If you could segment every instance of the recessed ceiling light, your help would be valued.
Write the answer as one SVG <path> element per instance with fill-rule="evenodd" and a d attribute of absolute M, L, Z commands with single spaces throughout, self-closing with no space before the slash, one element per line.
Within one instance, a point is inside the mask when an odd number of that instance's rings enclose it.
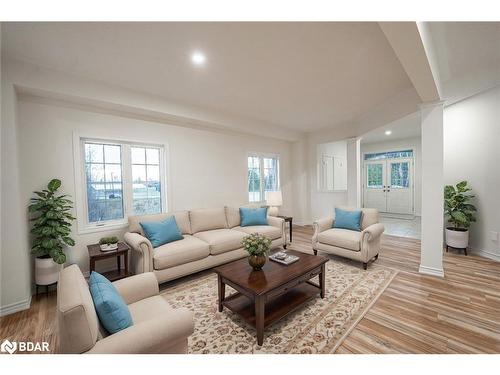
<path fill-rule="evenodd" d="M 392 133 L 392 131 L 390 130 L 386 130 L 385 133 L 385 135 L 391 135 Z"/>
<path fill-rule="evenodd" d="M 206 56 L 202 53 L 198 51 L 194 52 L 193 52 L 191 56 L 191 60 L 193 64 L 199 66 L 204 65 L 204 64 L 206 61 Z"/>

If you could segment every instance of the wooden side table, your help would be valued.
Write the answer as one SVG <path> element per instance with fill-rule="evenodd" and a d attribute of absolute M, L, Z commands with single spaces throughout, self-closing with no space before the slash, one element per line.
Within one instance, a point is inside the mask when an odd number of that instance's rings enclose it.
<path fill-rule="evenodd" d="M 289 227 L 289 241 L 291 244 L 292 240 L 292 225 L 293 217 L 287 216 L 280 216 L 278 215 L 277 217 L 284 219 L 285 223 L 288 223 Z M 286 243 L 284 247 L 286 248 Z"/>
<path fill-rule="evenodd" d="M 130 249 L 128 245 L 123 242 L 119 242 L 117 250 L 105 251 L 101 251 L 99 244 L 93 244 L 87 246 L 89 255 L 90 267 L 90 272 L 95 271 L 95 265 L 96 261 L 104 259 L 113 258 L 117 258 L 117 269 L 102 273 L 107 279 L 111 281 L 115 281 L 121 279 L 131 276 L 128 266 L 128 252 Z M 121 259 L 122 255 L 124 258 L 124 269 L 121 268 Z"/>

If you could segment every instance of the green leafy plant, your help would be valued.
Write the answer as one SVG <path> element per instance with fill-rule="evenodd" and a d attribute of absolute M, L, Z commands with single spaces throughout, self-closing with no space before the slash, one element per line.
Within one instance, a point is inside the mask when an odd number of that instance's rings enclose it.
<path fill-rule="evenodd" d="M 56 195 L 57 191 L 61 185 L 61 181 L 57 179 L 52 179 L 48 184 L 46 189 L 34 192 L 38 197 L 32 198 L 29 207 L 29 212 L 34 216 L 29 220 L 33 221 L 33 227 L 31 231 L 34 237 L 31 253 L 37 257 L 45 258 L 50 257 L 58 264 L 63 264 L 66 260 L 66 256 L 63 250 L 65 245 L 74 246 L 76 242 L 70 237 L 72 221 L 76 219 L 71 215 L 71 211 L 73 202 L 65 197 L 68 195 Z"/>
<path fill-rule="evenodd" d="M 254 256 L 266 255 L 268 253 L 271 247 L 271 239 L 261 234 L 257 233 L 254 233 L 244 237 L 242 241 L 243 248 L 247 251 L 249 255 Z"/>
<path fill-rule="evenodd" d="M 113 237 L 104 237 L 99 240 L 99 244 L 101 245 L 105 244 L 109 245 L 111 244 L 115 244 L 119 242 L 119 239 L 115 236 L 111 236 Z"/>
<path fill-rule="evenodd" d="M 454 230 L 467 229 L 470 227 L 471 223 L 476 221 L 475 215 L 476 207 L 470 203 L 474 195 L 471 194 L 472 189 L 467 186 L 467 181 L 461 181 L 456 186 L 448 185 L 444 187 L 444 212 L 446 220 L 453 225 Z"/>

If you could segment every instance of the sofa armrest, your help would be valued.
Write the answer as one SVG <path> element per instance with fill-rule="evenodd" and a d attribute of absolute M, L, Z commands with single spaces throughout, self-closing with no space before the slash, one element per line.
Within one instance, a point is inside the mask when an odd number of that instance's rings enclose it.
<path fill-rule="evenodd" d="M 157 277 L 151 272 L 136 275 L 113 282 L 113 284 L 127 305 L 159 294 L 159 287 Z"/>
<path fill-rule="evenodd" d="M 131 258 L 132 258 L 131 267 L 134 274 L 138 274 L 153 271 L 153 247 L 150 241 L 145 237 L 137 233 L 127 232 L 124 236 L 125 242 L 131 247 L 132 251 Z"/>
<path fill-rule="evenodd" d="M 268 224 L 276 227 L 282 229 L 284 228 L 284 219 L 278 217 L 272 216 L 267 216 Z"/>
<path fill-rule="evenodd" d="M 314 232 L 312 239 L 313 243 L 317 242 L 317 237 L 320 233 L 324 231 L 332 228 L 334 221 L 335 220 L 331 217 L 332 218 L 324 218 L 316 220 L 313 224 Z"/>
<path fill-rule="evenodd" d="M 187 339 L 194 331 L 194 324 L 193 313 L 189 310 L 185 308 L 179 308 L 157 318 L 141 322 L 123 330 L 97 341 L 95 345 L 88 353 L 93 354 L 105 353 L 112 354 L 139 354 L 158 353 L 165 349 L 178 343 L 182 340 Z"/>
<path fill-rule="evenodd" d="M 362 231 L 362 235 L 364 239 L 366 237 L 367 242 L 368 241 L 372 241 L 376 239 L 381 236 L 385 229 L 384 225 L 380 223 L 376 223 L 369 226 Z"/>

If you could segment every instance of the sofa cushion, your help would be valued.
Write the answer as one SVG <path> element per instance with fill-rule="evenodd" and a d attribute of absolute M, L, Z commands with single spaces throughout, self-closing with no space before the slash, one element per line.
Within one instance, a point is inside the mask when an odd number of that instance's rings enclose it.
<path fill-rule="evenodd" d="M 229 207 L 226 206 L 225 209 L 227 225 L 228 228 L 233 228 L 240 225 L 240 217 L 239 208 Z"/>
<path fill-rule="evenodd" d="M 148 215 L 137 215 L 128 217 L 129 227 L 130 232 L 138 233 L 144 236 L 144 232 L 139 222 L 157 222 L 165 220 L 169 217 L 174 216 L 176 220 L 177 225 L 182 234 L 192 234 L 191 229 L 188 211 L 176 211 L 176 212 Z"/>
<path fill-rule="evenodd" d="M 268 225 L 267 214 L 268 207 L 256 208 L 240 207 L 239 212 L 240 210 L 241 223 L 239 224 L 243 227 L 249 226 L 264 225 Z"/>
<path fill-rule="evenodd" d="M 95 308 L 100 322 L 109 333 L 116 333 L 133 325 L 133 321 L 129 310 L 123 299 L 110 281 L 103 276 L 96 272 L 92 271 L 89 280 L 89 285 Z"/>
<path fill-rule="evenodd" d="M 360 251 L 361 232 L 343 229 L 336 228 L 332 228 L 320 233 L 318 236 L 318 241 L 321 243 L 355 251 Z"/>
<path fill-rule="evenodd" d="M 153 261 L 154 269 L 159 270 L 176 266 L 194 261 L 205 258 L 209 255 L 209 244 L 195 237 L 186 234 L 183 239 L 160 246 L 154 249 L 153 256 Z"/>
<path fill-rule="evenodd" d="M 162 221 L 156 222 L 139 222 L 146 236 L 150 241 L 154 248 L 172 242 L 177 241 L 182 239 L 183 237 L 178 228 L 175 217 L 172 216 Z"/>
<path fill-rule="evenodd" d="M 192 234 L 204 231 L 219 229 L 226 229 L 226 220 L 225 209 L 223 206 L 222 208 L 200 209 L 190 211 L 189 213 L 191 224 Z"/>
<path fill-rule="evenodd" d="M 146 321 L 155 320 L 159 317 L 165 316 L 165 314 L 173 310 L 173 309 L 165 299 L 165 298 L 159 295 L 157 295 L 147 298 L 146 298 L 128 305 L 133 320 L 135 324 Z"/>
<path fill-rule="evenodd" d="M 194 234 L 194 236 L 200 239 L 209 244 L 210 254 L 215 255 L 238 249 L 242 248 L 242 239 L 247 235 L 243 232 L 231 229 L 216 229 L 218 230 L 213 230 L 201 232 Z"/>
<path fill-rule="evenodd" d="M 274 226 L 266 225 L 262 225 L 257 226 L 249 226 L 245 227 L 237 226 L 239 227 L 234 227 L 233 230 L 237 230 L 243 232 L 247 234 L 257 233 L 262 234 L 273 240 L 281 237 L 282 233 L 280 229 Z"/>

